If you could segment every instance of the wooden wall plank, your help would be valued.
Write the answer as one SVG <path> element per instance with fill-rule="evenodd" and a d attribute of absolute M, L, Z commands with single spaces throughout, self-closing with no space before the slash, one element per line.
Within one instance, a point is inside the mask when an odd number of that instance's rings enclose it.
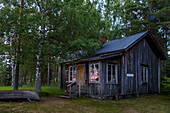
<path fill-rule="evenodd" d="M 161 75 L 160 66 L 161 66 L 160 57 L 158 60 L 158 93 L 160 93 L 160 75 L 161 77 L 160 73 Z"/>
<path fill-rule="evenodd" d="M 121 65 L 122 63 L 121 68 L 121 94 L 124 94 L 124 82 L 125 68 L 125 57 L 124 59 L 125 56 L 123 54 L 121 61 Z"/>

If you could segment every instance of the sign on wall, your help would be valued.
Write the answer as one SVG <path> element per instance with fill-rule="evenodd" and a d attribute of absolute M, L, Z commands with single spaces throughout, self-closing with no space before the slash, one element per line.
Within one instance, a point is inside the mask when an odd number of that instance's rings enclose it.
<path fill-rule="evenodd" d="M 134 74 L 127 74 L 127 77 L 134 77 Z"/>

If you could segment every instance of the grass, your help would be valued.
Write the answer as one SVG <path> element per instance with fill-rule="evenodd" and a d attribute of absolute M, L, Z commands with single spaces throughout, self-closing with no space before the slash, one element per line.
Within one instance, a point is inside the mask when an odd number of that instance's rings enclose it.
<path fill-rule="evenodd" d="M 42 86 L 42 91 L 43 92 L 39 93 L 40 97 L 49 96 L 59 97 L 59 96 L 64 94 L 64 90 L 60 90 L 60 88 L 55 86 Z M 30 90 L 34 91 L 34 87 L 24 86 L 20 87 L 19 86 L 19 90 Z M 0 91 L 3 90 L 12 90 L 14 89 L 10 86 L 0 86 Z"/>
<path fill-rule="evenodd" d="M 63 90 L 59 90 L 59 88 L 57 87 L 42 87 L 43 94 L 48 94 L 48 96 L 44 95 L 41 96 L 41 101 L 37 102 L 38 101 L 28 102 L 0 102 L 0 112 L 28 112 L 47 113 L 51 112 L 66 113 L 80 113 L 78 112 L 85 113 L 122 113 L 120 112 L 129 113 L 170 113 L 170 97 L 168 96 L 162 95 L 152 96 L 148 96 L 137 98 L 122 99 L 118 101 L 108 100 L 99 100 L 88 98 L 84 98 L 71 100 L 67 100 L 58 98 L 59 95 L 63 93 Z M 0 87 L 0 90 L 10 90 L 11 87 Z M 30 89 L 34 89 L 32 88 L 24 87 L 20 88 L 23 90 Z"/>

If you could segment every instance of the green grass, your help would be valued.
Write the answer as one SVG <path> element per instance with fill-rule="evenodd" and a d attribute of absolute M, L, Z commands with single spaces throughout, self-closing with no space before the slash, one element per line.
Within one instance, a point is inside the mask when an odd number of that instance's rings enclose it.
<path fill-rule="evenodd" d="M 12 90 L 14 89 L 10 86 L 0 86 L 0 90 Z"/>
<path fill-rule="evenodd" d="M 137 98 L 122 99 L 118 101 L 108 100 L 100 100 L 88 98 L 84 98 L 71 100 L 61 99 L 57 97 L 61 94 L 63 94 L 63 90 L 61 90 L 57 87 L 42 87 L 43 94 L 47 93 L 48 95 L 49 96 L 43 95 L 42 94 L 41 101 L 25 102 L 0 102 L 0 112 L 19 112 L 48 113 L 52 112 L 59 113 L 170 113 L 170 97 L 168 96 L 162 95 L 152 96 L 148 96 Z M 11 88 L 12 87 L 0 87 L 0 90 L 7 90 Z M 32 89 L 27 87 L 26 87 L 22 87 L 21 90 Z"/>
<path fill-rule="evenodd" d="M 39 93 L 40 97 L 49 96 L 59 97 L 59 96 L 64 94 L 64 90 L 60 90 L 60 88 L 55 86 L 42 86 L 42 91 L 43 92 Z M 19 87 L 19 90 L 30 90 L 34 91 L 36 89 L 34 87 L 24 86 L 23 87 Z M 0 86 L 0 91 L 3 90 L 12 90 L 14 89 L 10 86 Z"/>

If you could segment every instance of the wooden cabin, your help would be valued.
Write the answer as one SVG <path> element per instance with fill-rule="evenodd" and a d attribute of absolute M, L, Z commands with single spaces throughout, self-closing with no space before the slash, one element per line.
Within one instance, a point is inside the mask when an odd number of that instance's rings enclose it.
<path fill-rule="evenodd" d="M 131 36 L 116 40 L 111 41 L 104 44 L 101 49 L 97 51 L 90 57 L 83 59 L 77 60 L 73 62 L 69 61 L 61 63 L 61 67 L 60 88 L 65 89 L 63 88 L 68 88 L 68 91 L 75 92 L 79 90 L 80 91 L 88 95 L 95 95 L 102 96 L 106 95 L 113 96 L 111 95 L 132 94 L 136 92 L 144 94 L 151 94 L 160 93 L 160 66 L 161 60 L 165 60 L 166 57 L 161 49 L 156 42 L 154 38 L 150 32 L 146 30 L 146 32 L 139 33 Z"/>

